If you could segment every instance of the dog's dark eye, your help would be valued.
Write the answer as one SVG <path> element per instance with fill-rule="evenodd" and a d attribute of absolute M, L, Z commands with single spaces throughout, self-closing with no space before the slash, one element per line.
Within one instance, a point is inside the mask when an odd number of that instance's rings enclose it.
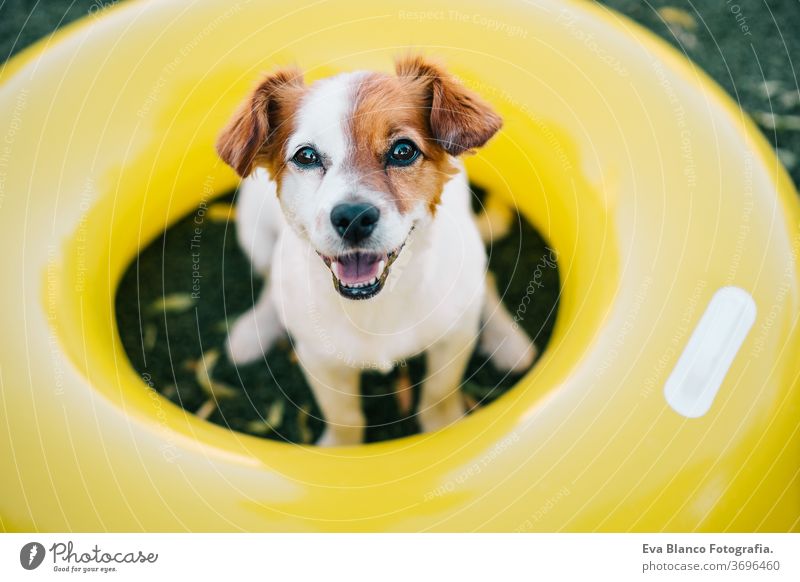
<path fill-rule="evenodd" d="M 320 165 L 320 161 L 319 156 L 315 150 L 311 147 L 306 146 L 296 152 L 292 159 L 299 166 L 307 167 Z"/>
<path fill-rule="evenodd" d="M 414 162 L 419 155 L 419 150 L 415 144 L 409 140 L 399 140 L 392 145 L 387 159 L 388 165 L 407 166 Z"/>

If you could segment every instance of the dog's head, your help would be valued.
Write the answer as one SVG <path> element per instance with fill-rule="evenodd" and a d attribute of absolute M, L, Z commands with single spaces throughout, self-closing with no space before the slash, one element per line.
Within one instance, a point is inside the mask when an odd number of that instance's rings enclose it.
<path fill-rule="evenodd" d="M 407 57 L 396 62 L 396 75 L 360 72 L 340 75 L 306 86 L 297 70 L 282 70 L 269 75 L 255 89 L 219 137 L 217 149 L 221 158 L 245 178 L 258 166 L 267 168 L 276 182 L 280 201 L 289 224 L 299 236 L 308 241 L 331 271 L 335 288 L 347 299 L 368 299 L 381 291 L 390 268 L 413 228 L 423 225 L 433 217 L 445 183 L 456 172 L 452 158 L 484 144 L 501 128 L 501 118 L 481 99 L 461 85 L 436 64 L 419 57 Z"/>

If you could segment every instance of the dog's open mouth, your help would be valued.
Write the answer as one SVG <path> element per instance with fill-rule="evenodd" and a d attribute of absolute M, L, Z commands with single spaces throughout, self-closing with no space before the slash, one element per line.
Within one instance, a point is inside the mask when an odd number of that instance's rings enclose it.
<path fill-rule="evenodd" d="M 402 249 L 402 246 L 388 253 L 382 253 L 367 251 L 353 251 L 333 257 L 320 255 L 325 263 L 331 271 L 335 289 L 345 298 L 357 300 L 368 299 L 378 294 L 383 287 L 392 264 Z"/>

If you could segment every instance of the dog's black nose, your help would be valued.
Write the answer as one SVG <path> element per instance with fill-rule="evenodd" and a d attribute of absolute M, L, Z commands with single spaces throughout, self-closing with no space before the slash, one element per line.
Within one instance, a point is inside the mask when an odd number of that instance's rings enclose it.
<path fill-rule="evenodd" d="M 346 203 L 336 205 L 332 210 L 330 216 L 331 221 L 334 227 L 343 239 L 351 243 L 357 243 L 366 238 L 372 233 L 378 221 L 380 214 L 379 209 L 372 205 L 364 203 Z"/>

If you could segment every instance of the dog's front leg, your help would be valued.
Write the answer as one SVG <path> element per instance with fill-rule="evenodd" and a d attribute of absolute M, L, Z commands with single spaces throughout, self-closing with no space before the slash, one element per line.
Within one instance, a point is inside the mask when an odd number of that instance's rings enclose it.
<path fill-rule="evenodd" d="M 284 334 L 284 330 L 281 324 L 270 293 L 268 281 L 264 286 L 258 300 L 252 309 L 240 316 L 234 324 L 226 341 L 226 349 L 229 359 L 236 364 L 246 364 L 256 360 L 268 352 L 276 340 Z"/>
<path fill-rule="evenodd" d="M 303 349 L 302 345 L 298 345 L 296 351 L 302 369 L 326 421 L 326 428 L 317 443 L 320 446 L 340 446 L 361 444 L 363 440 L 365 421 L 360 402 L 360 369 L 350 367 L 338 361 L 331 361 L 330 356 L 321 356 L 317 353 Z"/>
<path fill-rule="evenodd" d="M 424 381 L 418 411 L 420 425 L 423 432 L 438 430 L 460 419 L 465 413 L 464 401 L 460 389 L 460 384 L 475 345 L 477 332 L 477 328 L 475 334 L 449 337 L 431 346 L 427 352 L 427 375 Z"/>

